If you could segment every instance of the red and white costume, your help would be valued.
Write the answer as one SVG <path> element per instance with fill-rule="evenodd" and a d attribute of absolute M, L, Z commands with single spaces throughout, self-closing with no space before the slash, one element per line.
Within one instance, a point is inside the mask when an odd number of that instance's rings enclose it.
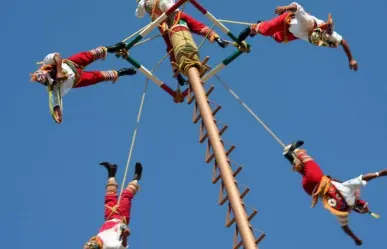
<path fill-rule="evenodd" d="M 103 59 L 106 57 L 107 51 L 106 47 L 98 47 L 98 48 L 88 51 L 75 54 L 71 56 L 66 59 L 63 59 L 62 66 L 64 73 L 66 76 L 65 80 L 58 84 L 54 84 L 52 88 L 53 92 L 53 107 L 54 107 L 59 105 L 59 98 L 61 98 L 69 92 L 73 88 L 77 88 L 89 86 L 94 85 L 101 82 L 108 81 L 116 81 L 118 77 L 118 73 L 114 70 L 104 71 L 84 71 L 84 68 L 95 61 L 99 59 Z M 54 57 L 56 53 L 51 53 L 46 56 L 43 61 L 43 68 L 49 66 L 53 66 L 55 69 L 55 64 Z M 50 74 L 50 72 L 46 72 L 49 79 L 47 84 L 52 85 L 54 81 L 55 75 Z M 37 72 L 45 70 L 41 69 Z"/>
<path fill-rule="evenodd" d="M 311 31 L 318 27 L 322 27 L 325 22 L 306 12 L 300 4 L 293 2 L 297 7 L 296 13 L 286 12 L 270 20 L 260 23 L 260 25 L 255 25 L 255 30 L 253 30 L 254 33 L 258 33 L 264 36 L 270 36 L 276 41 L 280 43 L 285 42 L 291 41 L 299 39 L 304 40 L 318 46 L 323 46 L 336 47 L 340 44 L 343 39 L 341 35 L 334 31 L 331 35 L 325 37 L 324 42 L 318 41 L 311 41 Z"/>
<path fill-rule="evenodd" d="M 360 199 L 360 188 L 366 185 L 366 181 L 362 180 L 362 175 L 344 182 L 340 182 L 327 178 L 319 166 L 305 151 L 301 150 L 300 151 L 296 150 L 297 157 L 302 164 L 302 168 L 297 171 L 302 175 L 302 184 L 303 188 L 308 195 L 312 196 L 321 188 L 322 193 L 320 197 L 324 202 L 324 206 L 336 215 L 341 226 L 344 226 L 348 224 L 348 215 L 344 215 L 344 213 L 349 213 L 356 206 L 363 206 L 367 203 Z"/>

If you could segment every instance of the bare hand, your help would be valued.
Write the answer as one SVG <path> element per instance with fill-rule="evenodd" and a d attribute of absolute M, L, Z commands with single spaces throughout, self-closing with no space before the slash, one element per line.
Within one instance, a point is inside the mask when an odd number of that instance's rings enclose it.
<path fill-rule="evenodd" d="M 63 118 L 61 111 L 59 106 L 55 106 L 57 107 L 54 107 L 54 118 L 56 123 L 60 124 L 62 122 Z"/>
<path fill-rule="evenodd" d="M 357 238 L 355 240 L 356 245 L 361 246 L 362 244 L 362 240 L 361 240 Z"/>
<path fill-rule="evenodd" d="M 67 76 L 61 72 L 57 72 L 56 76 L 58 80 L 61 80 L 65 78 Z"/>
<path fill-rule="evenodd" d="M 353 59 L 353 60 L 350 61 L 349 66 L 351 70 L 357 71 L 358 67 L 358 65 L 357 61 Z"/>
<path fill-rule="evenodd" d="M 286 6 L 280 6 L 275 9 L 275 14 L 281 15 L 282 14 L 287 11 Z"/>

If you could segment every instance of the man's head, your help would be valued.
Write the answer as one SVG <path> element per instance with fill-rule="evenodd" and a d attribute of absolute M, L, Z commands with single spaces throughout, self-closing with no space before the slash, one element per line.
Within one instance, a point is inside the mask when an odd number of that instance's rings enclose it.
<path fill-rule="evenodd" d="M 34 81 L 46 86 L 49 84 L 51 84 L 53 81 L 52 77 L 50 75 L 50 71 L 51 73 L 53 69 L 51 65 L 43 65 L 43 66 L 38 69 L 38 70 L 31 74 L 29 75 L 31 76 L 30 81 Z"/>
<path fill-rule="evenodd" d="M 175 2 L 174 0 L 144 0 L 144 7 L 146 11 L 150 16 L 152 19 L 153 21 L 165 12 L 176 3 Z"/>
<path fill-rule="evenodd" d="M 89 241 L 85 243 L 83 249 L 102 249 L 103 247 L 103 243 L 101 239 L 99 237 L 95 236 L 93 237 L 92 237 Z"/>
<path fill-rule="evenodd" d="M 31 78 L 30 81 L 34 81 L 46 86 L 48 85 L 49 79 L 49 75 L 47 75 L 44 71 L 40 70 L 39 70 L 35 72 L 31 74 L 30 73 Z"/>
<path fill-rule="evenodd" d="M 321 27 L 316 27 L 318 28 L 313 29 L 309 36 L 309 41 L 313 44 L 317 46 L 332 47 L 333 45 L 329 40 L 331 35 L 328 34 L 326 30 Z"/>
<path fill-rule="evenodd" d="M 323 39 L 323 33 L 321 28 L 317 27 L 318 28 L 313 29 L 311 33 L 310 34 L 309 39 L 311 43 L 315 45 L 320 46 L 321 43 L 322 45 Z"/>

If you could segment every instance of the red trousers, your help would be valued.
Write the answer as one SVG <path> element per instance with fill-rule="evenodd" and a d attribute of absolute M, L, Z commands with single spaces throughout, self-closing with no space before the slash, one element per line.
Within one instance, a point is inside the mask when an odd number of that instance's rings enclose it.
<path fill-rule="evenodd" d="M 270 36 L 276 41 L 280 43 L 285 41 L 285 35 L 287 35 L 287 41 L 292 41 L 298 39 L 298 38 L 288 31 L 288 27 L 290 26 L 286 23 L 286 19 L 290 12 L 286 12 L 268 21 L 265 21 L 259 25 L 259 33 L 264 36 Z"/>
<path fill-rule="evenodd" d="M 324 173 L 316 162 L 312 160 L 305 163 L 304 163 L 303 169 L 299 173 L 303 176 L 302 180 L 302 184 L 303 188 L 307 194 L 312 195 L 313 191 L 315 188 L 320 182 L 320 181 L 324 175 Z"/>
<path fill-rule="evenodd" d="M 85 71 L 81 68 L 77 68 L 77 72 L 79 73 L 80 77 L 78 83 L 72 88 L 76 88 L 88 86 L 96 84 L 106 80 L 105 76 L 99 71 Z M 82 67 L 85 67 L 95 61 L 94 55 L 90 52 L 89 51 L 87 52 L 83 52 L 76 54 L 73 55 L 68 58 L 67 59 Z"/>
<path fill-rule="evenodd" d="M 105 197 L 105 221 L 107 221 L 113 219 L 117 219 L 121 220 L 128 225 L 130 221 L 130 216 L 132 200 L 134 196 L 134 195 L 130 190 L 126 189 L 125 189 L 121 195 L 120 205 L 114 209 L 117 211 L 113 211 L 113 208 L 117 205 L 118 201 L 118 199 L 117 194 L 106 194 Z"/>

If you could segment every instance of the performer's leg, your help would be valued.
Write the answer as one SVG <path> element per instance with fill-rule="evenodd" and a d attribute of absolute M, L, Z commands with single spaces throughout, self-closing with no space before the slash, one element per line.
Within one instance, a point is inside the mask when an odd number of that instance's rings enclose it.
<path fill-rule="evenodd" d="M 107 81 L 111 81 L 115 83 L 119 77 L 126 75 L 132 75 L 136 74 L 136 69 L 134 68 L 125 68 L 118 71 L 114 70 L 104 71 L 79 71 L 81 76 L 80 75 L 80 80 L 78 81 L 74 87 L 74 88 L 78 88 L 88 86 L 95 85 L 95 84 Z"/>
<path fill-rule="evenodd" d="M 118 210 L 121 216 L 125 218 L 124 222 L 128 225 L 130 221 L 131 213 L 132 200 L 139 188 L 138 182 L 141 178 L 142 172 L 142 167 L 141 163 L 136 163 L 135 170 L 135 172 L 133 180 L 129 183 L 127 187 L 123 192 L 121 196 L 120 207 L 119 205 Z"/>
<path fill-rule="evenodd" d="M 317 168 L 320 170 L 321 170 L 319 166 L 313 159 L 310 155 L 307 154 L 306 150 L 302 149 L 296 149 L 295 148 L 294 153 L 296 157 L 298 159 L 294 161 L 293 166 L 295 171 L 299 171 L 307 173 L 307 171 L 311 171 L 310 168 Z"/>
<path fill-rule="evenodd" d="M 299 172 L 302 176 L 302 185 L 305 191 L 310 195 L 312 194 L 314 189 L 319 183 L 324 174 L 319 165 L 314 161 L 312 157 L 310 157 L 304 149 L 298 149 L 305 143 L 302 141 L 296 141 L 291 144 L 285 147 L 283 155 L 288 159 L 293 166 L 293 170 Z"/>
<path fill-rule="evenodd" d="M 99 164 L 103 166 L 107 169 L 108 173 L 108 181 L 106 186 L 105 203 L 105 220 L 110 220 L 115 218 L 120 219 L 121 217 L 116 207 L 118 199 L 117 194 L 118 185 L 116 181 L 115 176 L 117 168 L 117 165 L 112 164 L 105 162 Z"/>
<path fill-rule="evenodd" d="M 121 199 L 120 204 L 118 208 L 118 210 L 121 216 L 125 218 L 124 223 L 129 224 L 131 216 L 130 213 L 131 215 L 132 200 L 136 193 L 139 187 L 138 185 L 138 181 L 136 180 L 132 180 L 128 185 L 121 195 Z"/>
<path fill-rule="evenodd" d="M 301 169 L 302 165 L 300 160 L 297 157 L 295 153 L 295 150 L 302 146 L 304 143 L 304 141 L 300 140 L 298 140 L 288 145 L 284 148 L 283 156 L 293 165 L 293 169 L 297 168 Z M 306 157 L 305 160 L 307 159 Z M 298 162 L 298 166 L 297 164 Z"/>
<path fill-rule="evenodd" d="M 253 24 L 241 31 L 238 37 L 238 41 L 241 42 L 245 40 L 248 36 L 252 37 L 259 33 L 260 34 L 264 36 L 271 36 L 275 39 L 276 32 L 278 37 L 279 32 L 284 32 L 286 20 L 290 12 L 286 12 L 270 20 L 266 21 L 259 21 L 255 24 Z"/>
<path fill-rule="evenodd" d="M 111 81 L 115 82 L 118 78 L 118 74 L 116 70 L 111 70 L 109 71 L 84 71 L 80 73 L 81 75 L 79 80 L 74 87 L 74 88 L 78 88 L 83 87 L 94 85 L 99 83 L 107 81 Z"/>
<path fill-rule="evenodd" d="M 324 174 L 319 165 L 307 154 L 305 150 L 296 149 L 295 152 L 296 155 L 298 160 L 294 167 L 294 170 L 299 172 L 302 176 L 302 186 L 306 193 L 310 195 L 312 195 L 314 190 L 319 184 Z"/>
<path fill-rule="evenodd" d="M 254 35 L 259 33 L 260 34 L 264 36 L 272 36 L 276 33 L 279 32 L 284 31 L 285 27 L 285 21 L 287 17 L 290 14 L 286 12 L 270 20 L 261 22 L 261 23 L 256 24 L 251 27 L 252 31 L 251 34 Z"/>
<path fill-rule="evenodd" d="M 71 56 L 67 59 L 77 64 L 82 67 L 86 67 L 87 66 L 96 60 L 101 59 L 105 59 L 107 53 L 114 53 L 119 51 L 125 48 L 125 43 L 121 42 L 115 45 L 111 46 L 101 46 L 91 50 L 84 52 L 79 53 Z"/>
<path fill-rule="evenodd" d="M 105 59 L 105 58 L 107 54 L 107 48 L 103 46 L 96 48 L 89 51 L 79 53 L 68 57 L 68 61 L 69 60 L 73 62 L 82 67 L 85 67 L 96 60 L 101 59 Z"/>
<path fill-rule="evenodd" d="M 286 40 L 285 37 L 285 31 L 279 31 L 275 33 L 272 36 L 273 39 L 280 43 L 283 42 L 285 42 L 285 40 L 288 42 L 299 39 L 292 34 L 293 33 L 287 32 Z"/>

